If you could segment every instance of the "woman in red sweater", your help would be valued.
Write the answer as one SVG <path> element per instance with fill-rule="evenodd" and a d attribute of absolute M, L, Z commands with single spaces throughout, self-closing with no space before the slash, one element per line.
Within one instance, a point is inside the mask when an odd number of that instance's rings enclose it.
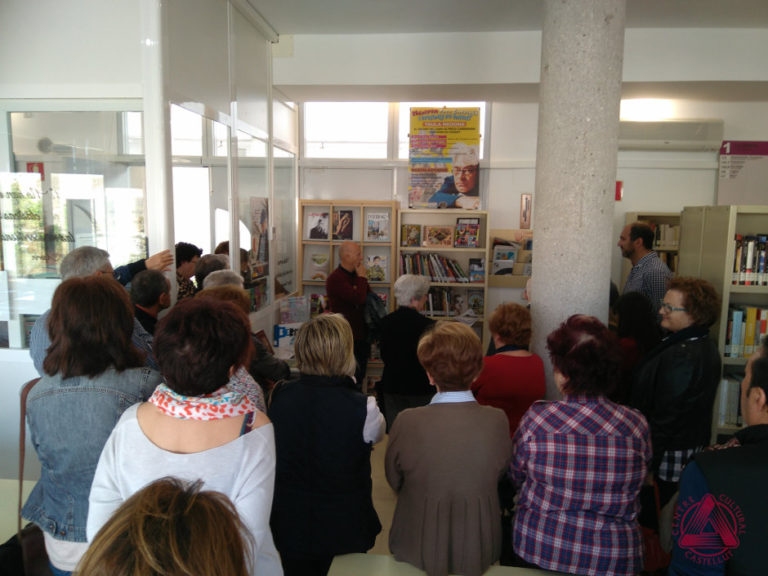
<path fill-rule="evenodd" d="M 500 408 L 506 412 L 509 422 L 510 438 L 514 433 L 520 420 L 531 404 L 537 400 L 543 399 L 546 393 L 544 370 L 542 359 L 537 355 L 528 351 L 531 337 L 531 316 L 528 309 L 518 304 L 504 303 L 497 307 L 490 319 L 489 325 L 495 348 L 495 354 L 484 357 L 484 368 L 472 385 L 472 390 L 479 403 Z"/>

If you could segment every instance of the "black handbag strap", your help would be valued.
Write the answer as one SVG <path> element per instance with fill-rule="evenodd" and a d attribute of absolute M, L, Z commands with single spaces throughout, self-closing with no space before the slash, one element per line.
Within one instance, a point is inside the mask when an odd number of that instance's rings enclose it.
<path fill-rule="evenodd" d="M 23 482 L 25 453 L 26 421 L 26 402 L 29 393 L 41 378 L 38 377 L 26 382 L 21 391 L 20 402 L 20 407 L 19 460 L 18 502 L 17 527 L 17 535 L 21 541 L 22 525 Z"/>

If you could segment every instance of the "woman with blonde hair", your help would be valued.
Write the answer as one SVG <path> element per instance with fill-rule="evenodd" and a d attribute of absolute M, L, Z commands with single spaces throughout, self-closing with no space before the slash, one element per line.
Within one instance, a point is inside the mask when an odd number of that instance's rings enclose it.
<path fill-rule="evenodd" d="M 186 576 L 190 574 L 205 574 L 209 576 L 248 576 L 250 563 L 251 537 L 232 503 L 223 493 L 202 490 L 202 481 L 187 484 L 169 476 L 153 482 L 134 494 L 120 506 L 96 535 L 76 571 L 77 576 Z"/>
<path fill-rule="evenodd" d="M 276 484 L 271 524 L 286 576 L 326 575 L 334 555 L 368 551 L 373 545 L 381 526 L 373 505 L 370 458 L 372 446 L 383 437 L 384 421 L 373 397 L 367 397 L 357 390 L 353 378 L 356 366 L 353 350 L 353 334 L 349 324 L 340 314 L 323 314 L 302 325 L 295 338 L 295 353 L 300 378 L 274 387 L 268 412 L 275 429 L 277 452 Z"/>
<path fill-rule="evenodd" d="M 478 405 L 469 387 L 482 368 L 482 350 L 479 338 L 468 326 L 453 322 L 438 322 L 437 326 L 424 335 L 418 344 L 418 356 L 436 393 L 429 405 L 401 411 L 391 428 L 385 462 L 386 476 L 390 486 L 399 494 L 389 538 L 390 549 L 396 559 L 410 563 L 426 571 L 429 576 L 444 576 L 455 573 L 467 576 L 478 576 L 499 559 L 501 551 L 501 515 L 497 487 L 497 483 L 511 456 L 507 417 L 501 409 Z"/>

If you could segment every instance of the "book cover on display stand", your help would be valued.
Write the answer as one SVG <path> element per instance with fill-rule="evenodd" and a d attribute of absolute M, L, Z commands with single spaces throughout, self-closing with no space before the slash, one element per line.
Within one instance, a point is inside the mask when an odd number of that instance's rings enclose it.
<path fill-rule="evenodd" d="M 365 265 L 366 269 L 366 276 L 369 281 L 374 282 L 385 282 L 387 277 L 387 256 L 376 254 L 367 256 Z"/>
<path fill-rule="evenodd" d="M 365 240 L 373 242 L 388 242 L 390 233 L 390 216 L 388 212 L 369 212 L 366 216 L 366 231 Z"/>
<path fill-rule="evenodd" d="M 329 212 L 311 212 L 308 216 L 308 225 L 310 226 L 308 234 L 308 238 L 311 240 L 328 240 L 329 218 Z"/>
<path fill-rule="evenodd" d="M 401 247 L 417 247 L 421 246 L 421 225 L 417 224 L 403 224 L 401 227 Z"/>
<path fill-rule="evenodd" d="M 456 222 L 454 247 L 461 248 L 475 248 L 479 247 L 479 234 L 480 222 L 479 218 L 457 218 Z"/>
<path fill-rule="evenodd" d="M 454 228 L 451 226 L 426 226 L 425 224 L 423 231 L 423 245 L 426 247 L 453 247 L 453 236 Z"/>
<path fill-rule="evenodd" d="M 353 211 L 346 209 L 337 209 L 333 211 L 333 240 L 352 240 L 353 232 Z"/>
<path fill-rule="evenodd" d="M 484 259 L 480 258 L 469 258 L 469 279 L 470 283 L 483 283 L 485 280 L 485 266 Z"/>
<path fill-rule="evenodd" d="M 483 290 L 471 289 L 467 291 L 467 298 L 469 309 L 471 309 L 476 315 L 480 316 L 484 316 L 484 295 Z"/>

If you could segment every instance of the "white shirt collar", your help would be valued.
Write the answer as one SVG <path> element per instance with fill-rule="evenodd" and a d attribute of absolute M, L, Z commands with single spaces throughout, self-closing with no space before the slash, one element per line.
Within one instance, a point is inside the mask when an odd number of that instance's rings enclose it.
<path fill-rule="evenodd" d="M 462 391 L 453 391 L 437 392 L 430 402 L 430 404 L 449 403 L 472 402 L 476 401 L 471 390 L 464 390 Z"/>

